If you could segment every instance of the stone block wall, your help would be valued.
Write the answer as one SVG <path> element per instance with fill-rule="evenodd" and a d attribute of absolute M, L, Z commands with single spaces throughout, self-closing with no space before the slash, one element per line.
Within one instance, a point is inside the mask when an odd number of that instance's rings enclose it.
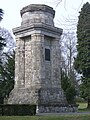
<path fill-rule="evenodd" d="M 13 30 L 14 33 L 16 37 L 16 44 L 15 65 L 15 85 L 9 96 L 8 103 L 11 104 L 35 104 L 38 106 L 39 112 L 53 112 L 70 111 L 74 111 L 74 108 L 67 107 L 67 101 L 61 86 L 61 81 L 60 62 L 61 58 L 60 47 L 60 38 L 62 33 L 62 29 L 55 27 L 54 24 L 53 20 L 55 12 L 51 7 L 44 5 L 31 5 L 24 7 L 21 11 L 22 21 L 21 26 L 14 29 Z"/>

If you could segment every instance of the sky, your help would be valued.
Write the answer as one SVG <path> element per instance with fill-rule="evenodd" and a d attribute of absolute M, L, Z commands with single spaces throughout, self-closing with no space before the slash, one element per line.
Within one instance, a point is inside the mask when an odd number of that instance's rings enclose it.
<path fill-rule="evenodd" d="M 5 28 L 9 30 L 10 31 L 12 31 L 12 27 L 13 28 L 17 27 L 21 25 L 21 21 L 20 10 L 24 7 L 30 4 L 45 4 L 50 6 L 54 8 L 53 9 L 57 12 L 55 12 L 55 19 L 54 17 L 55 26 L 58 27 L 65 29 L 66 29 L 67 25 L 66 25 L 68 22 L 68 26 L 71 26 L 72 23 L 75 27 L 76 26 L 77 20 L 79 14 L 77 13 L 79 12 L 81 8 L 84 3 L 89 2 L 90 4 L 90 0 L 62 0 L 62 2 L 57 5 L 57 3 L 61 0 L 0 0 L 0 9 L 1 7 L 4 11 L 4 16 L 2 22 L 1 21 L 0 26 Z M 69 21 L 69 19 L 72 19 L 72 21 L 73 22 Z M 74 20 L 75 18 L 75 21 L 73 21 Z"/>

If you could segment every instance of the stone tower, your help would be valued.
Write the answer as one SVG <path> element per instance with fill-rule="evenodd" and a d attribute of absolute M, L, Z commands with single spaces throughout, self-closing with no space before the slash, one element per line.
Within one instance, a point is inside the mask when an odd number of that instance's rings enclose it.
<path fill-rule="evenodd" d="M 21 26 L 14 29 L 13 30 L 14 35 L 15 33 L 16 39 L 16 45 L 15 66 L 15 84 L 14 88 L 11 92 L 8 101 L 9 104 L 36 104 L 38 107 L 38 112 L 61 112 L 66 110 L 67 101 L 63 93 L 63 91 L 61 87 L 60 74 L 60 46 L 59 41 L 60 43 L 60 38 L 62 34 L 62 29 L 54 26 L 54 21 L 53 21 L 55 13 L 55 11 L 51 7 L 44 5 L 36 4 L 32 4 L 30 5 L 25 7 L 20 11 L 22 19 Z"/>

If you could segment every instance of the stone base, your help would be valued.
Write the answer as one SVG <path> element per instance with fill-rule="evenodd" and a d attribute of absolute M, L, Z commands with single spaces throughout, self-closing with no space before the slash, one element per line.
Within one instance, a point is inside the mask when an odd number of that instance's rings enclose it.
<path fill-rule="evenodd" d="M 76 105 L 44 105 L 42 106 L 41 104 L 39 107 L 38 105 L 36 111 L 37 115 L 39 113 L 60 113 L 73 112 L 77 112 L 78 108 L 78 106 Z"/>
<path fill-rule="evenodd" d="M 77 110 L 77 106 L 75 105 L 68 105 L 68 104 L 63 93 L 62 89 L 58 88 L 49 89 L 48 87 L 48 89 L 42 88 L 38 89 L 34 88 L 30 89 L 32 88 L 23 88 L 25 89 L 19 88 L 14 88 L 11 92 L 7 101 L 7 104 L 36 104 L 37 106 L 36 113 L 55 113 L 70 112 L 76 112 Z"/>
<path fill-rule="evenodd" d="M 8 104 L 34 104 L 38 105 L 39 103 L 39 105 L 43 104 L 47 105 L 47 104 L 51 105 L 52 103 L 52 105 L 61 104 L 67 104 L 66 98 L 63 93 L 63 90 L 59 88 L 38 88 L 32 87 L 34 88 L 22 88 L 24 89 L 20 88 L 14 88 L 9 95 Z"/>
<path fill-rule="evenodd" d="M 15 88 L 10 92 L 9 97 L 7 101 L 7 104 L 37 104 L 38 98 L 38 90 L 33 88 L 34 89 L 26 88 Z"/>

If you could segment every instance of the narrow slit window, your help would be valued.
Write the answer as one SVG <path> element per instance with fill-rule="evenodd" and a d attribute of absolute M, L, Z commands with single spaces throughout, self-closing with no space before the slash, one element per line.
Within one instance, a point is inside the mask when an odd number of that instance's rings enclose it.
<path fill-rule="evenodd" d="M 45 47 L 45 59 L 46 61 L 50 61 L 50 49 L 46 49 Z"/>

